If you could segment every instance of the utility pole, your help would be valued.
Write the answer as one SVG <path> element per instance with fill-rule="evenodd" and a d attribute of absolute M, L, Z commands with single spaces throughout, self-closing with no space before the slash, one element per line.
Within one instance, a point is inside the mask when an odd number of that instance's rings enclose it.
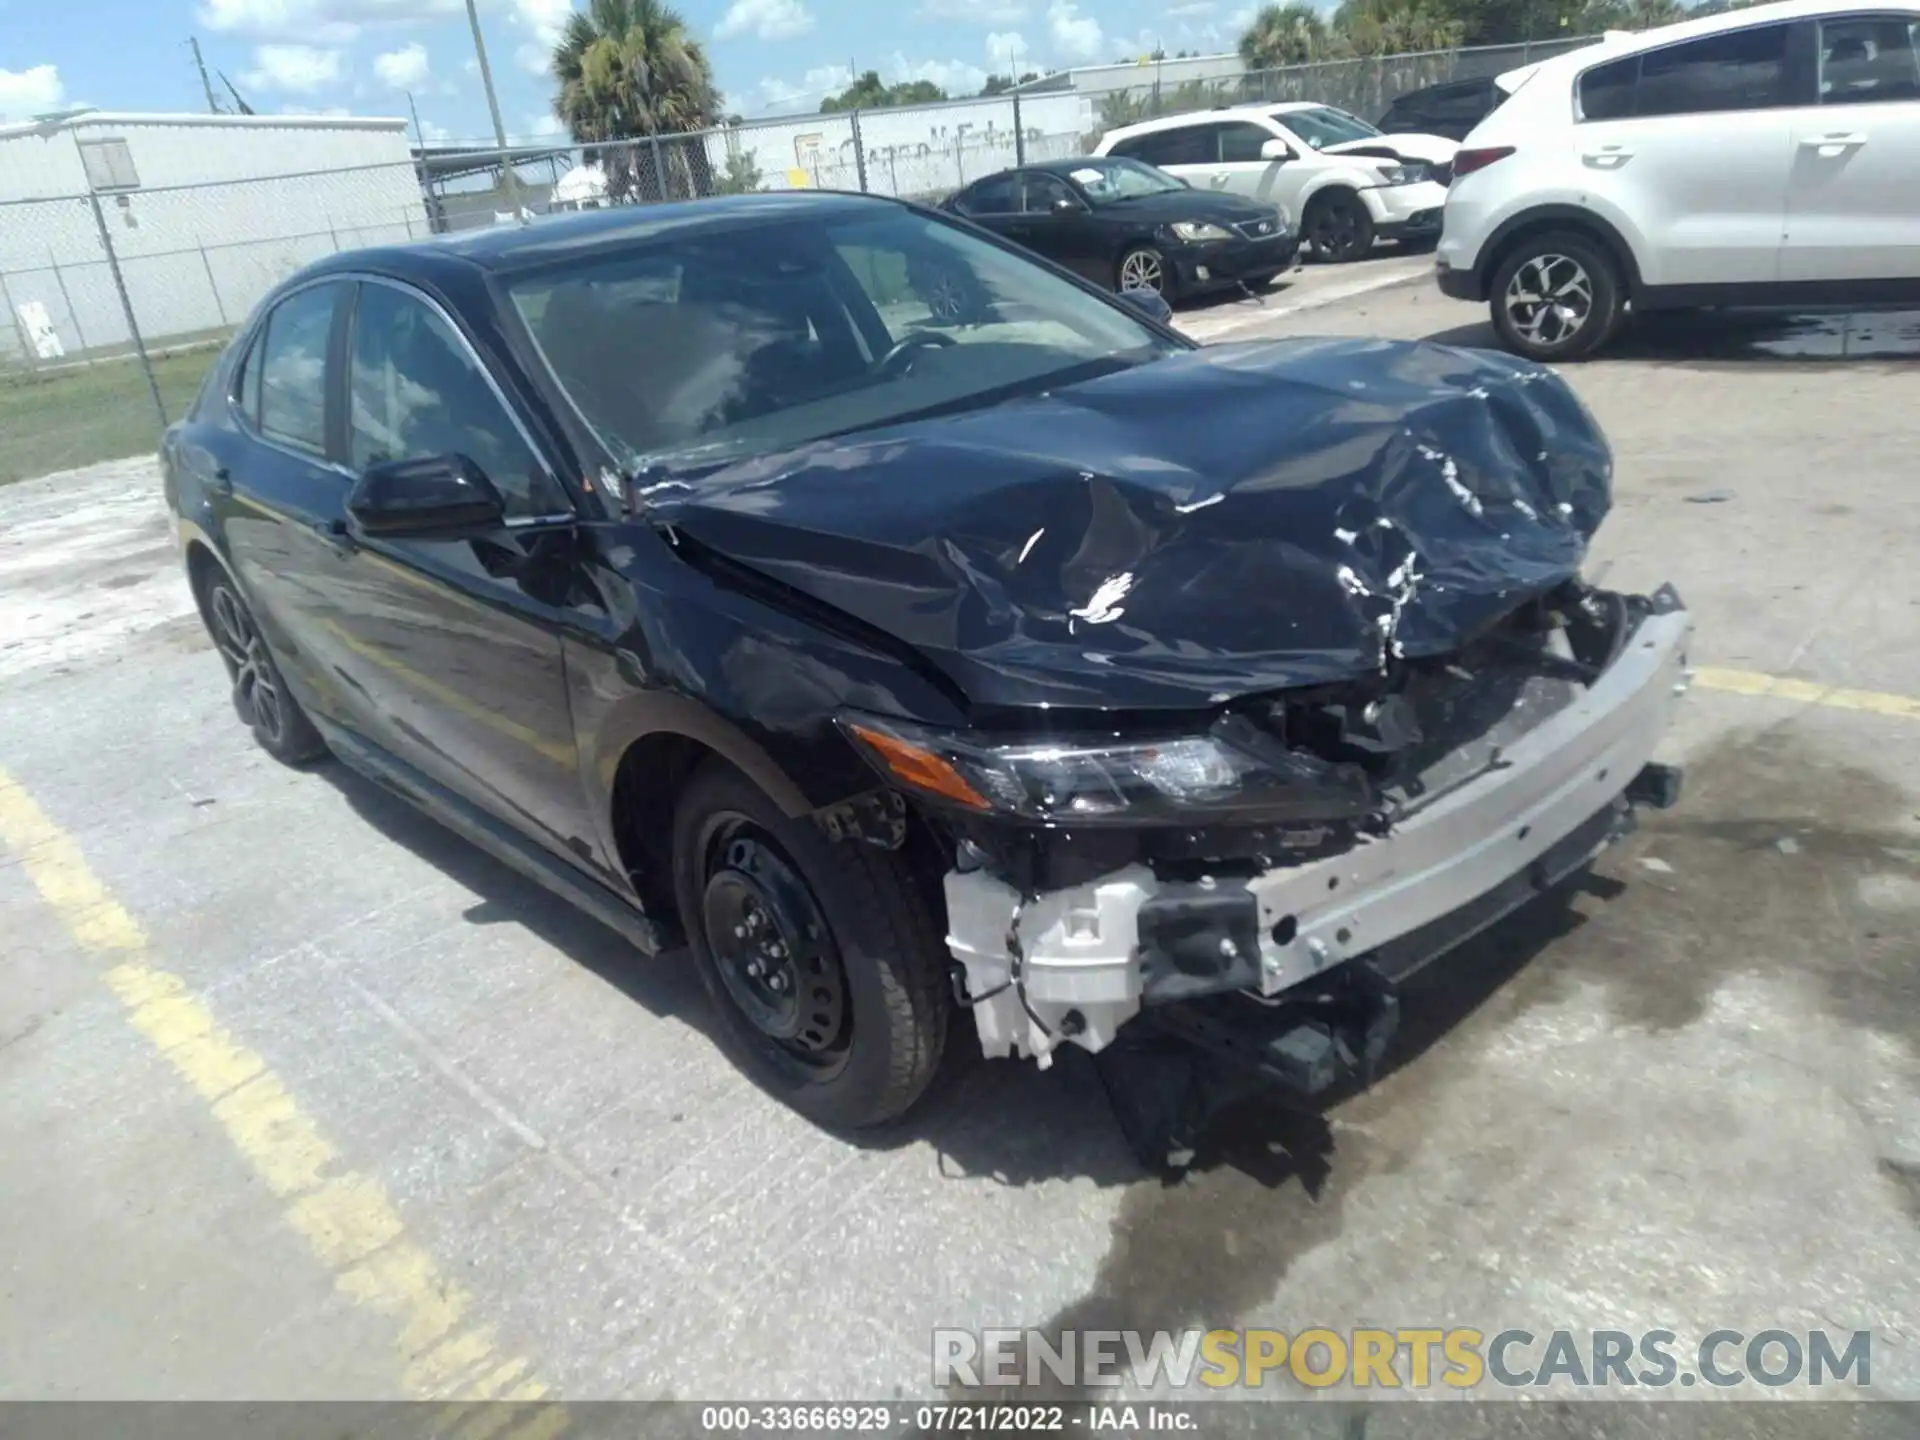
<path fill-rule="evenodd" d="M 424 148 L 424 136 L 413 95 L 410 90 L 404 92 L 407 98 L 415 132 L 417 144 Z"/>
<path fill-rule="evenodd" d="M 510 207 L 517 223 L 526 223 L 519 185 L 507 144 L 502 117 L 489 66 L 475 0 L 466 0 L 466 8 L 474 41 L 481 78 L 489 106 L 502 168 L 502 180 Z"/>
<path fill-rule="evenodd" d="M 221 109 L 216 99 L 213 87 L 198 44 L 197 37 L 190 37 L 188 42 L 191 48 L 210 113 L 221 114 Z"/>

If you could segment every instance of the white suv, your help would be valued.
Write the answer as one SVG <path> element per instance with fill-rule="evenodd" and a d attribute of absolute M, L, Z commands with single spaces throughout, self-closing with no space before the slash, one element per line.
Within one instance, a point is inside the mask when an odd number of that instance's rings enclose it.
<path fill-rule="evenodd" d="M 1140 159 L 1185 180 L 1193 187 L 1227 191 L 1274 203 L 1290 216 L 1299 216 L 1299 235 L 1323 260 L 1346 261 L 1366 256 L 1376 239 L 1416 239 L 1437 234 L 1455 142 L 1438 136 L 1384 134 L 1358 118 L 1330 106 L 1295 102 L 1221 109 L 1160 119 L 1118 128 L 1103 135 L 1094 153 Z"/>
<path fill-rule="evenodd" d="M 1607 40 L 1500 78 L 1513 95 L 1470 133 L 1457 156 L 1437 256 L 1437 284 L 1452 298 L 1488 302 L 1503 344 L 1533 359 L 1566 359 L 1592 352 L 1616 330 L 1624 312 L 1686 307 L 1862 304 L 1920 298 L 1920 3 L 1854 7 L 1828 0 L 1784 0 Z"/>

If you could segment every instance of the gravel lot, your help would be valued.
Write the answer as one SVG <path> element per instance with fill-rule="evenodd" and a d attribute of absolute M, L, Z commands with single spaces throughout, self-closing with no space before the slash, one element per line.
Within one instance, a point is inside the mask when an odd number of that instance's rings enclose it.
<path fill-rule="evenodd" d="M 684 963 L 635 961 L 619 941 L 337 766 L 295 774 L 251 748 L 187 602 L 146 461 L 0 488 L 0 835 L 0 1169 L 0 1398 L 298 1398 L 554 1392 L 569 1398 L 923 1396 L 935 1326 L 1431 1326 L 1874 1331 L 1872 1396 L 1920 1398 L 1920 711 L 1920 434 L 1908 316 L 1844 321 L 1643 324 L 1611 355 L 1567 372 L 1616 442 L 1619 493 L 1589 573 L 1622 588 L 1674 580 L 1695 610 L 1701 678 L 1671 744 L 1690 769 L 1686 801 L 1612 854 L 1582 894 L 1519 916 L 1425 977 L 1393 1073 L 1313 1123 L 1259 1111 L 1183 1185 L 1140 1176 L 1087 1066 L 958 1065 L 952 1090 L 901 1130 L 856 1146 L 816 1132 L 744 1083 L 709 1044 L 704 998 Z M 1335 299 L 1342 286 L 1425 269 L 1417 258 L 1311 273 L 1294 291 L 1187 312 L 1203 338 L 1360 332 L 1488 344 L 1481 314 L 1416 283 Z M 305 1201 L 275 1166 L 294 1154 L 330 1178 Z M 219 1063 L 256 1077 L 236 1089 L 208 1079 Z"/>

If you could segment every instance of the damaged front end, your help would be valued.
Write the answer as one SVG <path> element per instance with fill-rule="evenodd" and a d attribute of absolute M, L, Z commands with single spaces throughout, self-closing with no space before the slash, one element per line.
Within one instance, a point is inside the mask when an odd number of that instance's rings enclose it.
<path fill-rule="evenodd" d="M 1098 1053 L 1139 1016 L 1307 1094 L 1377 1061 L 1397 1019 L 1396 982 L 1574 872 L 1630 827 L 1636 804 L 1672 804 L 1679 775 L 1652 760 L 1685 685 L 1689 616 L 1671 588 L 1637 598 L 1566 583 L 1518 607 L 1451 654 L 1397 661 L 1357 680 L 1230 701 L 1193 733 L 1053 734 L 1042 740 L 951 734 L 858 714 L 841 726 L 886 778 L 940 819 L 954 838 L 955 864 L 943 881 L 958 995 L 971 1008 L 987 1056 L 1030 1056 L 1044 1067 L 1065 1043 Z"/>

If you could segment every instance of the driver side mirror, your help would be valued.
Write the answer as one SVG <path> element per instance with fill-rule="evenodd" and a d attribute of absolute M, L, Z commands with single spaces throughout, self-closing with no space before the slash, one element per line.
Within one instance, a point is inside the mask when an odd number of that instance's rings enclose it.
<path fill-rule="evenodd" d="M 1260 155 L 1263 160 L 1282 162 L 1298 158 L 1297 154 L 1287 142 L 1276 137 L 1263 142 L 1260 149 Z"/>
<path fill-rule="evenodd" d="M 372 464 L 350 490 L 345 507 L 356 528 L 368 535 L 432 538 L 461 538 L 465 533 L 497 526 L 504 519 L 504 503 L 498 490 L 473 460 L 460 453 Z"/>

